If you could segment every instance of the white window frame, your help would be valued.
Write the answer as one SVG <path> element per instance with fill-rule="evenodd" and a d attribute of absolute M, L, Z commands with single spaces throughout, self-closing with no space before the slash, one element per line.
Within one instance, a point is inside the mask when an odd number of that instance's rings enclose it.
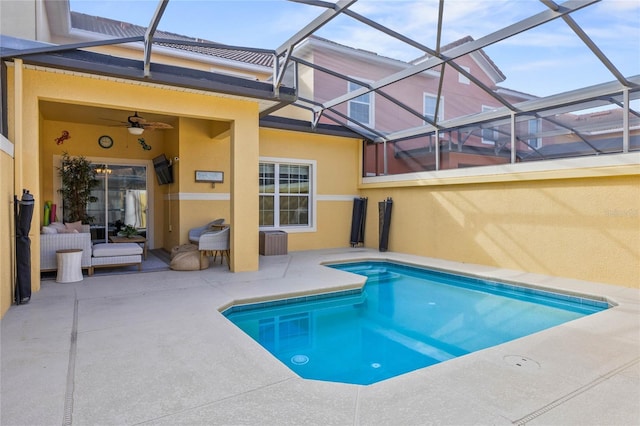
<path fill-rule="evenodd" d="M 470 79 L 463 74 L 459 72 L 458 75 L 458 82 L 462 84 L 469 85 L 470 83 Z M 468 73 L 470 73 L 470 68 L 465 66 L 459 66 Z"/>
<path fill-rule="evenodd" d="M 542 122 L 540 118 L 536 118 L 528 120 L 527 124 L 527 128 L 528 134 L 540 133 L 542 129 Z M 530 148 L 532 147 L 538 149 L 542 147 L 542 140 L 541 136 L 536 138 L 531 138 L 527 139 L 527 143 L 528 143 Z M 535 128 L 536 129 L 532 130 L 532 123 L 535 123 Z"/>
<path fill-rule="evenodd" d="M 434 115 L 432 114 L 427 114 L 427 98 L 437 100 L 437 95 L 432 93 L 424 92 L 423 95 L 423 115 L 432 119 L 433 121 Z M 441 121 L 444 119 L 444 106 L 445 100 L 444 96 L 440 96 L 440 101 L 438 105 L 438 120 Z M 429 124 L 425 120 L 424 124 Z"/>
<path fill-rule="evenodd" d="M 498 138 L 498 132 L 488 129 L 482 129 L 482 133 L 481 142 L 482 144 L 493 145 L 494 145 Z M 491 111 L 496 109 L 496 107 L 484 105 L 482 105 L 482 112 Z M 485 134 L 484 131 L 491 132 L 492 132 L 493 140 L 487 139 L 484 138 Z"/>
<path fill-rule="evenodd" d="M 276 230 L 283 230 L 289 233 L 316 232 L 317 228 L 317 196 L 316 192 L 317 182 L 317 164 L 316 160 L 299 159 L 291 158 L 267 157 L 259 157 L 259 163 L 267 163 L 279 165 L 303 165 L 309 167 L 309 209 L 308 213 L 309 217 L 309 221 L 308 225 L 287 226 L 280 226 L 279 221 L 279 215 L 275 212 L 279 212 L 279 192 L 277 188 L 273 194 L 263 194 L 265 195 L 274 195 L 274 226 L 259 226 L 259 230 L 269 231 Z M 275 168 L 275 181 L 278 185 L 278 167 Z M 263 195 L 261 192 L 259 195 Z"/>
<path fill-rule="evenodd" d="M 368 104 L 369 114 L 369 122 L 362 122 L 357 120 L 350 123 L 356 125 L 360 123 L 367 126 L 373 127 L 375 122 L 375 92 L 372 91 L 367 93 L 369 100 Z M 352 115 L 351 110 L 352 103 L 365 104 L 367 103 L 357 100 L 359 98 L 355 98 L 349 100 L 347 104 L 347 117 L 355 119 Z M 364 86 L 354 83 L 350 81 L 347 81 L 347 90 L 349 93 L 354 91 Z M 353 78 L 365 82 L 365 80 L 354 77 Z"/>

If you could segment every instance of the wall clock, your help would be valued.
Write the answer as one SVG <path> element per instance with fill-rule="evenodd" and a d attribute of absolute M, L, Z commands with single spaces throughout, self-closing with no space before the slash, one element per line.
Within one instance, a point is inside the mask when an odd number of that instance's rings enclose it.
<path fill-rule="evenodd" d="M 98 137 L 98 143 L 102 148 L 107 149 L 111 148 L 113 145 L 113 140 L 110 136 L 106 135 L 105 135 Z"/>

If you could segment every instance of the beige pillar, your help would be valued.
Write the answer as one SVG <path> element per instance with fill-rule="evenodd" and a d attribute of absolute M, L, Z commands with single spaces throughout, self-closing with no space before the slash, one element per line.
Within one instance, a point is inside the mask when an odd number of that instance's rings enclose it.
<path fill-rule="evenodd" d="M 252 271 L 258 270 L 259 264 L 258 241 L 259 215 L 258 191 L 259 143 L 259 120 L 257 106 L 255 104 L 250 113 L 241 115 L 233 122 L 231 132 L 231 186 L 230 205 L 231 221 L 231 270 L 235 272 Z"/>

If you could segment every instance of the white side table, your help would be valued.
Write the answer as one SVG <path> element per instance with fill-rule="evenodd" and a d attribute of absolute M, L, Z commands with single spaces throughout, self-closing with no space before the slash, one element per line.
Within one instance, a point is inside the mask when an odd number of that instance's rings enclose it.
<path fill-rule="evenodd" d="M 57 267 L 57 273 L 56 282 L 61 283 L 66 283 L 82 281 L 83 277 L 81 265 L 82 257 L 82 249 L 65 249 L 56 251 Z"/>

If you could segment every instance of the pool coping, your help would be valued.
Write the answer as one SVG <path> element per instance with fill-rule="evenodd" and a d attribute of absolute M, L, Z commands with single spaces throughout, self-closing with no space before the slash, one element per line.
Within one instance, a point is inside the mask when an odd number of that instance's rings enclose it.
<path fill-rule="evenodd" d="M 499 268 L 494 268 L 477 265 L 446 261 L 424 257 L 420 257 L 403 254 L 387 252 L 376 255 L 369 254 L 362 256 L 341 258 L 319 261 L 316 266 L 328 267 L 333 264 L 368 262 L 388 262 L 411 267 L 422 268 L 446 274 L 459 275 L 481 281 L 489 281 L 501 285 L 515 287 L 519 289 L 530 289 L 542 294 L 565 295 L 575 301 L 579 300 L 583 304 L 600 307 L 602 303 L 607 304 L 610 309 L 620 304 L 611 296 L 603 296 L 601 291 L 590 291 L 562 286 L 563 282 L 581 283 L 586 286 L 597 288 L 607 284 L 596 283 L 549 276 Z M 341 272 L 349 275 L 350 279 L 344 278 L 341 282 L 303 291 L 285 291 L 278 293 L 232 300 L 218 307 L 218 311 L 223 313 L 235 307 L 243 309 L 247 307 L 280 302 L 293 303 L 327 297 L 351 294 L 355 290 L 362 291 L 367 278 L 360 275 L 337 269 Z M 552 279 L 553 284 L 544 284 L 539 281 Z M 410 256 L 414 260 L 405 260 Z M 445 261 L 447 266 L 442 266 Z"/>

